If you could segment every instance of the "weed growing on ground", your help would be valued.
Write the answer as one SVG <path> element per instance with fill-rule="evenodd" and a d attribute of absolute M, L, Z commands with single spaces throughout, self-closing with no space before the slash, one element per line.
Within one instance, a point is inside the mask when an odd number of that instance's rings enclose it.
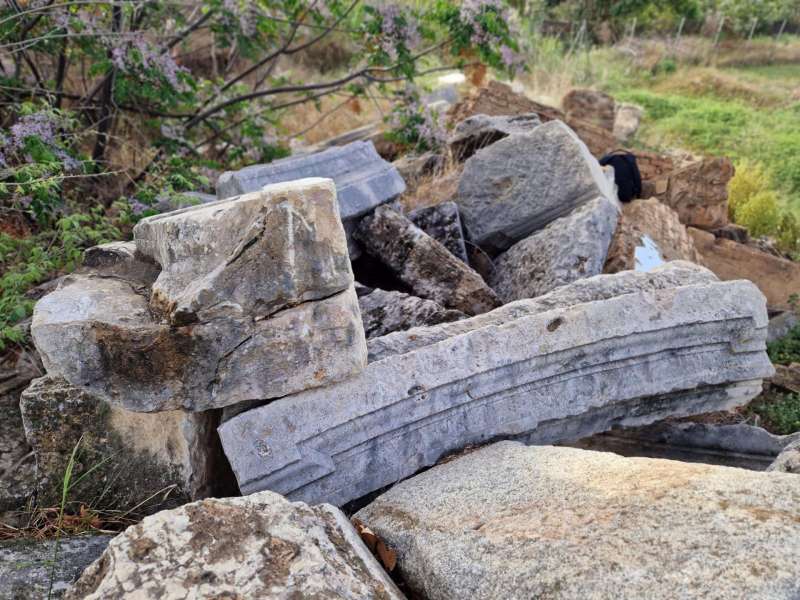
<path fill-rule="evenodd" d="M 787 365 L 796 362 L 800 362 L 800 326 L 796 326 L 784 337 L 768 344 L 767 349 L 770 360 L 775 364 L 780 364 Z"/>
<path fill-rule="evenodd" d="M 771 432 L 780 435 L 785 435 L 800 431 L 800 394 L 764 394 L 747 407 L 746 412 L 750 415 L 758 418 L 759 425 Z"/>

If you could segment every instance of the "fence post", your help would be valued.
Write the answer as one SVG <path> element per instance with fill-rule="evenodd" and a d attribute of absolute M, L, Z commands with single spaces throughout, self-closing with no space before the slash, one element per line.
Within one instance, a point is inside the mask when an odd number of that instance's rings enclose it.
<path fill-rule="evenodd" d="M 674 54 L 680 42 L 681 37 L 684 26 L 685 25 L 686 17 L 682 16 L 677 30 L 675 38 L 674 38 L 672 47 Z"/>
<path fill-rule="evenodd" d="M 773 45 L 770 53 L 770 57 L 769 59 L 771 63 L 774 58 L 774 55 L 776 50 L 779 43 L 779 40 L 783 33 L 785 29 L 787 23 L 787 19 L 783 19 L 780 27 L 773 41 Z"/>
<path fill-rule="evenodd" d="M 749 32 L 748 38 L 748 42 L 749 44 L 752 40 L 753 36 L 758 23 L 758 17 L 754 17 L 751 23 L 751 26 Z"/>

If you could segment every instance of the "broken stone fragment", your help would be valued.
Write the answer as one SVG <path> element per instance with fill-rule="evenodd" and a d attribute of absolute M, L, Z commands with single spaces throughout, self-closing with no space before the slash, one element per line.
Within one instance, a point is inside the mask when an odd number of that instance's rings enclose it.
<path fill-rule="evenodd" d="M 444 246 L 416 226 L 406 217 L 388 207 L 382 206 L 361 221 L 357 233 L 357 238 L 369 253 L 382 261 L 407 285 L 419 296 L 432 300 L 445 307 L 455 309 L 471 315 L 482 313 L 498 306 L 499 302 L 495 294 L 478 274 L 448 251 Z"/>
<path fill-rule="evenodd" d="M 503 436 L 543 443 L 575 439 L 616 426 L 645 424 L 671 416 L 685 416 L 741 406 L 761 391 L 761 379 L 774 373 L 765 351 L 767 317 L 763 295 L 749 282 L 712 282 L 663 290 L 632 293 L 602 301 L 559 308 L 486 326 L 407 352 L 370 363 L 363 373 L 338 384 L 286 397 L 234 417 L 219 427 L 222 444 L 244 494 L 267 489 L 307 502 L 327 501 L 339 506 L 409 476 L 452 451 Z M 452 324 L 468 328 L 471 319 Z"/>
<path fill-rule="evenodd" d="M 290 502 L 276 494 L 265 492 L 246 497 L 204 500 L 150 516 L 113 539 L 102 556 L 87 569 L 65 596 L 70 600 L 102 600 L 127 597 L 132 589 L 141 600 L 182 600 L 186 598 L 328 598 L 360 600 L 402 600 L 402 595 L 364 545 L 348 520 L 338 509 L 328 505 L 311 506 Z"/>
<path fill-rule="evenodd" d="M 691 237 L 673 209 L 654 198 L 644 200 L 636 200 L 622 205 L 622 213 L 609 250 L 604 272 L 611 273 L 633 269 L 645 271 L 669 261 L 682 260 L 698 263 L 703 262 Z"/>
<path fill-rule="evenodd" d="M 285 184 L 270 185 L 259 191 L 227 200 L 179 210 L 143 219 L 134 229 L 134 237 L 138 251 L 159 263 L 162 271 L 152 288 L 151 307 L 169 315 L 169 320 L 177 325 L 208 321 L 220 315 L 266 317 L 282 309 L 308 301 L 322 299 L 346 289 L 353 281 L 345 235 L 339 218 L 334 184 L 329 179 L 308 179 Z"/>
<path fill-rule="evenodd" d="M 405 330 L 415 327 L 455 321 L 467 317 L 464 313 L 456 310 L 446 309 L 434 302 L 399 292 L 376 289 L 358 298 L 365 332 L 367 339 L 378 337 L 391 332 Z"/>
<path fill-rule="evenodd" d="M 280 311 L 263 320 L 249 315 L 222 315 L 207 322 L 175 327 L 154 320 L 147 301 L 124 280 L 98 277 L 70 276 L 53 292 L 36 303 L 31 333 L 49 375 L 60 376 L 106 401 L 129 410 L 148 412 L 183 408 L 197 412 L 250 400 L 277 397 L 351 376 L 366 365 L 366 344 L 354 287 L 329 297 Z"/>
<path fill-rule="evenodd" d="M 617 104 L 615 114 L 613 126 L 613 133 L 615 137 L 619 142 L 624 143 L 630 141 L 638 131 L 644 112 L 641 107 L 631 104 Z"/>
<path fill-rule="evenodd" d="M 448 141 L 453 157 L 457 160 L 462 161 L 467 159 L 480 149 L 511 135 L 529 133 L 542 123 L 536 113 L 528 113 L 514 116 L 492 116 L 481 114 L 471 116 L 457 124 L 451 137 Z"/>
<path fill-rule="evenodd" d="M 572 89 L 562 98 L 562 107 L 567 119 L 576 118 L 592 123 L 608 131 L 614 130 L 616 105 L 613 97 L 601 91 L 586 89 Z"/>
<path fill-rule="evenodd" d="M 771 380 L 772 384 L 787 390 L 796 394 L 800 394 L 800 363 L 795 362 L 789 365 L 776 365 L 776 374 Z"/>
<path fill-rule="evenodd" d="M 575 209 L 573 213 L 555 220 L 542 229 L 514 245 L 496 260 L 490 284 L 504 302 L 540 296 L 558 287 L 602 272 L 619 216 L 619 203 L 604 197 L 598 197 Z"/>
<path fill-rule="evenodd" d="M 136 242 L 130 241 L 128 242 L 112 242 L 91 247 L 84 251 L 83 260 L 81 271 L 88 271 L 106 276 L 121 278 L 141 286 L 151 286 L 160 273 L 160 267 L 155 261 L 137 253 Z"/>
<path fill-rule="evenodd" d="M 571 129 L 558 120 L 536 127 L 530 134 L 509 136 L 479 151 L 466 162 L 456 197 L 462 220 L 469 239 L 491 254 L 495 255 L 544 227 L 551 222 L 570 213 L 579 206 L 598 197 L 615 198 L 614 190 L 597 161 Z"/>
<path fill-rule="evenodd" d="M 225 172 L 218 179 L 216 189 L 218 198 L 226 198 L 259 190 L 265 185 L 316 177 L 331 178 L 335 183 L 339 208 L 339 214 L 348 232 L 352 230 L 347 224 L 355 224 L 359 218 L 376 207 L 402 194 L 406 188 L 405 183 L 395 167 L 380 156 L 371 141 L 356 141 L 346 145 L 334 147 L 316 153 L 285 158 L 267 164 L 250 166 L 235 172 Z"/>
<path fill-rule="evenodd" d="M 667 189 L 662 193 L 658 193 L 657 197 L 670 206 L 677 212 L 681 221 L 686 225 L 708 230 L 718 229 L 726 226 L 728 222 L 728 184 L 735 172 L 732 162 L 727 158 L 709 158 L 694 162 L 669 174 Z"/>
<path fill-rule="evenodd" d="M 767 470 L 773 472 L 797 474 L 800 475 L 800 437 L 786 446 Z"/>
<path fill-rule="evenodd" d="M 397 551 L 399 573 L 412 590 L 431 600 L 518 598 L 613 598 L 623 600 L 650 598 L 769 598 L 773 600 L 793 600 L 800 595 L 797 557 L 800 553 L 800 521 L 797 517 L 800 478 L 792 475 L 643 458 L 624 458 L 611 453 L 550 446 L 528 447 L 512 442 L 499 442 L 436 467 L 395 486 L 355 515 Z"/>
<path fill-rule="evenodd" d="M 553 120 L 564 120 L 564 113 L 559 109 L 536 102 L 521 94 L 514 92 L 509 85 L 496 80 L 490 80 L 487 84 L 479 88 L 463 101 L 453 106 L 448 113 L 448 120 L 452 123 L 458 123 L 473 115 L 482 114 L 493 116 L 519 115 L 531 113 L 537 114 L 543 123 Z"/>
<path fill-rule="evenodd" d="M 44 507 L 59 506 L 61 499 L 63 479 L 70 457 L 76 451 L 70 496 L 98 509 L 145 514 L 224 490 L 224 470 L 220 470 L 222 458 L 214 442 L 214 431 L 219 417 L 209 413 L 190 413 L 178 410 L 152 414 L 134 413 L 109 404 L 60 378 L 44 377 L 35 380 L 21 395 L 21 408 L 26 437 L 36 457 L 37 504 Z"/>
<path fill-rule="evenodd" d="M 741 244 L 722 238 L 715 238 L 712 233 L 689 227 L 689 232 L 704 262 L 719 278 L 724 280 L 747 279 L 755 283 L 766 297 L 769 307 L 780 310 L 792 310 L 790 298 L 800 290 L 800 263 L 774 256 L 749 245 Z"/>
<path fill-rule="evenodd" d="M 0 542 L 0 597 L 4 600 L 24 600 L 61 599 L 71 584 L 76 581 L 83 571 L 102 554 L 112 537 L 111 535 L 81 535 L 49 539 L 13 539 Z"/>
<path fill-rule="evenodd" d="M 580 280 L 558 288 L 547 294 L 533 299 L 527 299 L 509 303 L 488 313 L 465 320 L 425 327 L 416 327 L 406 332 L 397 332 L 369 340 L 369 362 L 374 362 L 395 354 L 400 354 L 484 327 L 500 326 L 512 320 L 559 308 L 566 308 L 578 304 L 601 301 L 621 295 L 642 292 L 653 292 L 683 286 L 714 282 L 718 280 L 708 269 L 686 262 L 676 261 L 654 269 L 648 273 L 628 271 L 611 276 L 597 276 Z"/>
<path fill-rule="evenodd" d="M 407 216 L 416 226 L 441 243 L 455 256 L 469 266 L 469 262 L 458 207 L 455 202 L 447 201 L 436 205 L 411 211 Z"/>

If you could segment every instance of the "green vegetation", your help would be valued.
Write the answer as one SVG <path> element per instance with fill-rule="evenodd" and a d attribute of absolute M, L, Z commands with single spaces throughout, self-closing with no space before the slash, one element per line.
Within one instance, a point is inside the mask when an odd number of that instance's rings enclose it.
<path fill-rule="evenodd" d="M 800 431 L 800 394 L 764 394 L 750 404 L 746 410 L 749 416 L 757 416 L 761 425 L 769 431 L 779 435 L 785 435 Z"/>
<path fill-rule="evenodd" d="M 768 344 L 767 350 L 771 361 L 776 364 L 782 364 L 787 365 L 793 363 L 800 363 L 800 325 L 794 328 L 784 337 Z"/>

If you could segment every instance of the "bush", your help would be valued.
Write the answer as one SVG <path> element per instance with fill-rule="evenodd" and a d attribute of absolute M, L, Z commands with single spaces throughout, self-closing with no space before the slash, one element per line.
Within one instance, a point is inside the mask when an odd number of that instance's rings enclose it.
<path fill-rule="evenodd" d="M 800 362 L 800 325 L 790 331 L 786 336 L 767 345 L 767 351 L 771 361 L 775 364 L 783 364 L 787 365 L 796 362 Z"/>

